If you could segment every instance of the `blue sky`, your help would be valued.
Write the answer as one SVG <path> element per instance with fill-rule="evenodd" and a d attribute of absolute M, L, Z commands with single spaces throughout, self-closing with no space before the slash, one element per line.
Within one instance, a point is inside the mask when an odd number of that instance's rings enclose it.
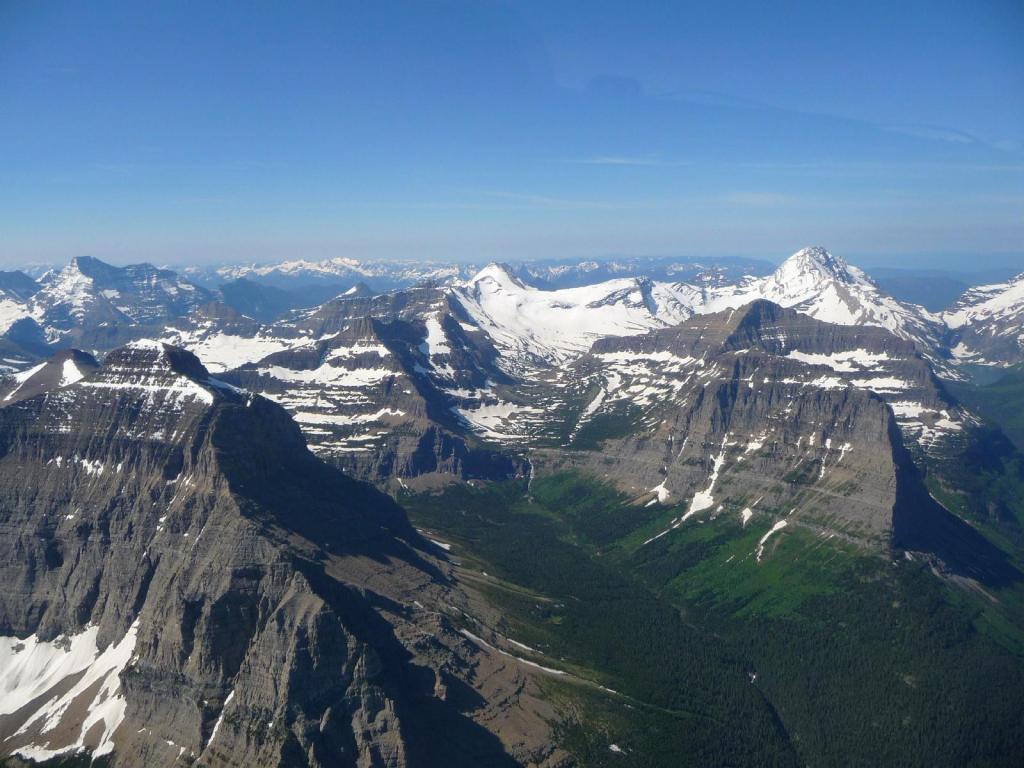
<path fill-rule="evenodd" d="M 742 255 L 778 259 L 806 244 L 819 243 L 858 262 L 971 268 L 1024 262 L 1024 4 L 1017 0 L 898 2 L 493 2 L 69 2 L 0 2 L 0 263 L 59 261 L 84 253 L 117 262 L 148 260 L 165 263 L 331 257 L 484 260 L 617 254 Z"/>

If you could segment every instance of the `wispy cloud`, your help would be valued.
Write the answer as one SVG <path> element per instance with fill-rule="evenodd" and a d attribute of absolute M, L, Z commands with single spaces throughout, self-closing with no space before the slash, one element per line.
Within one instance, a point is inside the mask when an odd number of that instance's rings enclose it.
<path fill-rule="evenodd" d="M 755 207 L 772 207 L 801 204 L 805 204 L 809 202 L 808 198 L 799 196 L 780 193 L 766 192 L 745 192 L 741 191 L 726 194 L 714 199 L 720 202 L 733 205 Z"/>
<path fill-rule="evenodd" d="M 581 165 L 608 166 L 660 167 L 680 167 L 690 165 L 689 161 L 668 160 L 653 156 L 607 155 L 600 155 L 575 158 L 563 158 L 557 162 Z"/>
<path fill-rule="evenodd" d="M 497 191 L 483 191 L 479 194 L 487 197 L 505 200 L 534 207 L 596 209 L 616 209 L 635 206 L 642 203 L 638 201 L 607 201 L 565 198 L 534 194 Z"/>
<path fill-rule="evenodd" d="M 232 171 L 263 170 L 284 167 L 283 163 L 254 160 L 230 160 L 222 162 L 203 163 L 183 162 L 95 162 L 91 164 L 95 170 L 112 173 L 125 174 L 177 171 Z"/>
<path fill-rule="evenodd" d="M 978 139 L 960 130 L 929 126 L 905 125 L 891 125 L 884 127 L 889 131 L 909 136 L 960 144 L 971 144 L 978 143 Z"/>

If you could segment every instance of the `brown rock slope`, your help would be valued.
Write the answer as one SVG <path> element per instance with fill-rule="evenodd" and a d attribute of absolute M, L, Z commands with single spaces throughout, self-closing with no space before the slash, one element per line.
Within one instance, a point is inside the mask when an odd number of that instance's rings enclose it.
<path fill-rule="evenodd" d="M 59 387 L 0 409 L 0 648 L 0 752 L 41 759 L 82 750 L 111 755 L 115 765 L 509 765 L 549 758 L 548 712 L 532 698 L 535 687 L 519 664 L 495 661 L 457 633 L 446 614 L 468 603 L 450 579 L 450 566 L 411 528 L 402 510 L 387 497 L 322 463 L 307 450 L 296 424 L 274 403 L 214 380 L 190 353 L 148 341 L 111 352 L 102 368 L 69 386 Z"/>

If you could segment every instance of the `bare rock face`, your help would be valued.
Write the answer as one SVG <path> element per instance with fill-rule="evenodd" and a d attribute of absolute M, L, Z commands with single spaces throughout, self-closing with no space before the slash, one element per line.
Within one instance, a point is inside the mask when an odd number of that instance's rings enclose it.
<path fill-rule="evenodd" d="M 719 514 L 737 515 L 744 523 L 755 515 L 769 515 L 779 526 L 798 525 L 825 536 L 840 536 L 870 547 L 924 547 L 952 562 L 981 564 L 979 574 L 1000 578 L 1018 578 L 1002 568 L 993 549 L 930 498 L 903 441 L 909 435 L 927 450 L 963 428 L 967 417 L 946 394 L 914 345 L 879 328 L 831 325 L 762 300 L 738 309 L 691 319 L 679 326 L 633 337 L 601 340 L 577 366 L 582 406 L 571 435 L 568 451 L 536 451 L 537 461 L 550 466 L 575 466 L 611 480 L 635 496 L 638 504 L 679 506 L 679 514 L 661 535 Z"/>
<path fill-rule="evenodd" d="M 693 318 L 679 327 L 595 344 L 590 357 L 580 362 L 581 376 L 592 380 L 592 411 L 575 432 L 579 444 L 615 411 L 632 414 L 625 434 L 600 441 L 601 450 L 575 452 L 574 459 L 636 495 L 638 503 L 684 504 L 676 525 L 719 514 L 770 514 L 785 519 L 791 515 L 852 537 L 885 541 L 890 534 L 897 470 L 893 455 L 900 438 L 892 412 L 877 394 L 848 385 L 829 370 L 772 352 L 779 339 L 788 337 L 787 321 L 816 330 L 826 325 L 763 301 L 740 310 Z"/>
<path fill-rule="evenodd" d="M 446 700 L 441 680 L 469 687 L 495 684 L 472 673 L 478 651 L 452 628 L 439 606 L 465 604 L 443 560 L 436 560 L 391 499 L 321 462 L 307 450 L 298 427 L 278 405 L 211 377 L 193 354 L 155 342 L 139 342 L 109 354 L 103 365 L 67 386 L 58 385 L 0 409 L 0 664 L 0 754 L 42 759 L 83 750 L 112 757 L 114 765 L 324 765 L 512 764 L 507 748 L 535 757 L 551 751 L 547 725 L 525 708 L 516 715 L 529 728 L 513 727 L 500 739 L 478 723 L 496 716 L 487 701 L 468 710 Z M 519 708 L 532 686 L 526 678 L 511 709 Z M 450 732 L 459 751 L 433 736 Z"/>
<path fill-rule="evenodd" d="M 460 321 L 458 305 L 453 305 L 444 291 L 429 287 L 376 296 L 346 295 L 294 320 L 290 330 L 295 340 L 287 348 L 224 374 L 227 380 L 271 397 L 292 412 L 316 453 L 353 476 L 382 484 L 394 478 L 432 477 L 505 479 L 521 472 L 520 462 L 484 446 L 466 429 L 454 409 L 480 397 L 480 392 L 511 381 L 493 364 L 498 354 L 482 333 Z"/>

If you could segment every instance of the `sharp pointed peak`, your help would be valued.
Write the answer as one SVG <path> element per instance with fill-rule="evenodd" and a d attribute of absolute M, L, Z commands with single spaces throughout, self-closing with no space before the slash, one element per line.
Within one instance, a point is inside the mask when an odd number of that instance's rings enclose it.
<path fill-rule="evenodd" d="M 76 270 L 84 274 L 88 274 L 93 271 L 98 270 L 112 270 L 118 268 L 93 256 L 84 255 L 72 257 L 66 269 Z"/>
<path fill-rule="evenodd" d="M 848 273 L 849 266 L 845 259 L 834 255 L 822 246 L 809 246 L 801 249 L 792 255 L 781 265 L 780 270 L 789 267 L 808 267 L 837 276 L 842 276 Z"/>
<path fill-rule="evenodd" d="M 477 284 L 486 280 L 491 280 L 505 284 L 510 284 L 520 287 L 526 287 L 525 283 L 516 276 L 511 266 L 503 262 L 491 262 L 481 269 L 469 280 L 469 284 Z"/>

